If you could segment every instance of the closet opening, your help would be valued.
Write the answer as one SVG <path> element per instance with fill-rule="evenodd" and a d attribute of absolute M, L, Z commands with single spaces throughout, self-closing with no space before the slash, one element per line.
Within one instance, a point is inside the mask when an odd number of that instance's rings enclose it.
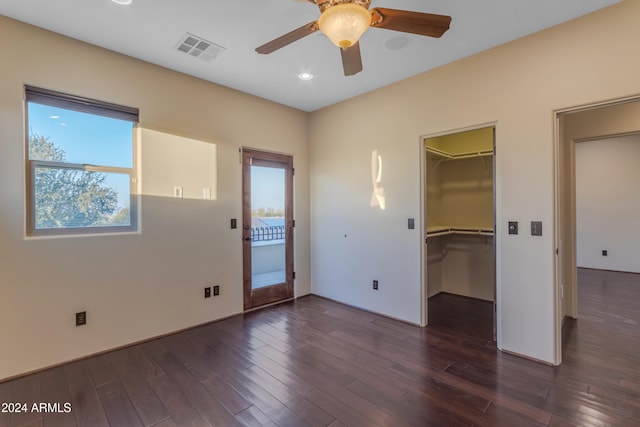
<path fill-rule="evenodd" d="M 426 305 L 426 322 L 430 328 L 455 329 L 457 333 L 463 333 L 472 337 L 490 341 L 496 341 L 496 257 L 495 234 L 495 126 L 487 126 L 452 133 L 423 137 L 424 165 L 424 222 L 425 226 L 424 273 Z"/>

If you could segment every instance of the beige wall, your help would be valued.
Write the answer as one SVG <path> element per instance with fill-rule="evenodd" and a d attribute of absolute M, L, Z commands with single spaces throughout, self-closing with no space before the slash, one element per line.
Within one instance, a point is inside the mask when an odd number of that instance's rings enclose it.
<path fill-rule="evenodd" d="M 484 236 L 454 235 L 442 242 L 443 250 L 441 272 L 442 282 L 440 286 L 443 292 L 489 301 L 494 301 L 495 281 L 495 253 L 493 241 L 493 237 Z"/>
<path fill-rule="evenodd" d="M 424 192 L 424 223 L 426 228 L 441 226 L 445 224 L 442 218 L 442 195 L 441 180 L 440 176 L 442 168 L 436 166 L 438 161 L 433 154 L 423 149 L 421 155 L 424 153 L 425 157 Z M 426 271 L 425 279 L 427 284 L 426 289 L 426 297 L 429 298 L 441 292 L 442 292 L 442 271 L 443 249 L 442 240 L 438 237 L 425 240 L 426 244 L 423 254 Z"/>
<path fill-rule="evenodd" d="M 242 251 L 240 229 L 230 230 L 229 218 L 241 218 L 241 169 L 237 148 L 246 146 L 293 154 L 295 167 L 295 243 L 296 295 L 309 294 L 309 211 L 308 114 L 220 86 L 209 83 L 4 18 L 0 16 L 0 178 L 4 184 L 0 193 L 0 374 L 0 379 L 242 312 Z M 139 108 L 141 127 L 155 131 L 142 138 L 142 233 L 125 235 L 42 239 L 24 238 L 24 153 L 23 84 L 31 85 Z M 221 296 L 203 300 L 203 286 L 221 284 Z M 87 309 L 88 325 L 75 328 L 74 312 Z M 199 200 L 205 182 L 215 187 L 215 200 Z M 184 186 L 185 198 L 178 200 L 170 197 L 175 180 Z M 157 131 L 181 136 L 168 141 Z M 215 156 L 218 161 L 202 162 L 202 156 Z M 215 144 L 211 150 L 202 145 Z"/>
<path fill-rule="evenodd" d="M 441 218 L 442 224 L 457 227 L 484 228 L 493 229 L 494 214 L 493 157 L 481 157 L 462 159 L 449 162 L 444 162 L 440 165 L 441 191 Z"/>
<path fill-rule="evenodd" d="M 421 216 L 419 136 L 496 122 L 497 257 L 498 344 L 500 348 L 552 363 L 557 362 L 556 300 L 554 282 L 554 110 L 640 93 L 640 56 L 635 55 L 640 34 L 637 18 L 640 14 L 640 2 L 627 1 L 567 23 L 476 55 L 316 112 L 311 115 L 311 137 L 312 292 L 416 323 L 421 321 L 421 249 L 424 241 L 419 229 L 407 231 L 406 218 Z M 388 209 L 381 211 L 370 207 L 369 155 L 376 148 L 385 159 L 385 191 Z M 526 232 L 531 220 L 542 220 L 544 236 L 535 238 Z M 506 234 L 507 220 L 520 220 L 523 232 L 516 237 Z M 370 278 L 382 279 L 378 293 L 371 291 Z"/>

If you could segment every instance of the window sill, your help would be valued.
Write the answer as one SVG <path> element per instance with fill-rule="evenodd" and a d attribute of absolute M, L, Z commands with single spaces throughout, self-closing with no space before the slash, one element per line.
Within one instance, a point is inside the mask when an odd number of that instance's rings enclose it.
<path fill-rule="evenodd" d="M 54 234 L 32 235 L 24 235 L 24 240 L 28 241 L 31 240 L 47 240 L 56 239 L 79 238 L 88 238 L 95 237 L 97 238 L 107 236 L 121 236 L 142 235 L 141 229 L 136 231 L 108 232 L 82 233 Z"/>

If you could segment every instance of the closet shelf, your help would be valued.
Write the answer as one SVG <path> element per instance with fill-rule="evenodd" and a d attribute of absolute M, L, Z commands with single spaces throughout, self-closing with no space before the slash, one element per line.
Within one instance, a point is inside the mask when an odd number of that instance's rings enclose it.
<path fill-rule="evenodd" d="M 440 158 L 440 160 L 453 160 L 469 158 L 480 157 L 493 156 L 494 153 L 493 150 L 484 150 L 472 152 L 458 153 L 453 153 L 442 150 L 432 147 L 425 147 L 427 152 L 431 153 Z"/>
<path fill-rule="evenodd" d="M 453 227 L 440 226 L 436 227 L 427 227 L 427 238 L 432 237 L 448 235 L 470 235 L 493 236 L 494 234 L 493 228 L 482 228 L 460 227 Z"/>

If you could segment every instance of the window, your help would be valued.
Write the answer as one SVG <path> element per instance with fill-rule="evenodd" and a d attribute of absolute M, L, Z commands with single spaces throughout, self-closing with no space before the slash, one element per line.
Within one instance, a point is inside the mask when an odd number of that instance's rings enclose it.
<path fill-rule="evenodd" d="M 134 128 L 138 120 L 138 110 L 130 108 L 63 94 L 47 90 L 26 86 L 27 140 L 28 235 L 48 235 L 132 231 L 137 229 L 137 212 L 135 200 L 136 169 Z"/>

